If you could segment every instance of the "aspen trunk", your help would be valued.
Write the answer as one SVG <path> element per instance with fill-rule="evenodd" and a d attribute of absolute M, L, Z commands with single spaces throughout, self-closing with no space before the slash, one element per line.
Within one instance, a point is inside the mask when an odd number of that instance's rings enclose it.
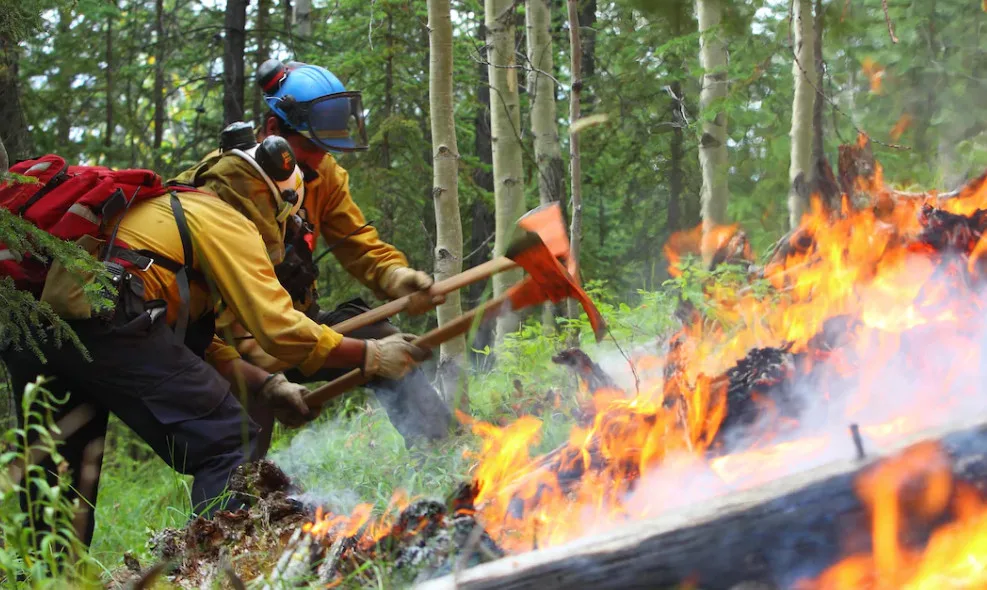
<path fill-rule="evenodd" d="M 578 0 L 568 0 L 568 9 L 570 40 L 570 62 L 572 81 L 570 99 L 570 166 L 572 205 L 571 214 L 570 237 L 571 248 L 570 257 L 578 269 L 582 232 L 581 170 L 578 131 L 573 131 L 573 126 L 580 117 L 580 105 L 582 85 L 582 51 L 580 35 L 578 11 Z M 573 318 L 579 317 L 580 305 L 571 298 L 568 302 L 568 317 Z"/>
<path fill-rule="evenodd" d="M 554 70 L 553 47 L 551 32 L 551 5 L 549 0 L 529 0 L 526 7 L 527 53 L 531 68 L 528 79 L 528 90 L 531 95 L 531 124 L 538 175 L 539 198 L 541 205 L 562 200 L 564 188 L 564 165 L 562 160 L 557 120 L 554 83 L 550 76 Z M 543 326 L 548 333 L 554 331 L 554 306 L 547 302 L 543 307 Z"/>
<path fill-rule="evenodd" d="M 294 7 L 294 18 L 295 30 L 298 36 L 305 38 L 311 37 L 311 0 L 296 0 Z"/>
<path fill-rule="evenodd" d="M 236 121 L 242 120 L 244 115 L 245 66 L 245 36 L 247 0 L 227 0 L 225 18 L 224 65 L 224 126 Z"/>
<path fill-rule="evenodd" d="M 435 278 L 438 282 L 462 271 L 463 241 L 458 192 L 458 174 L 459 156 L 456 134 L 453 101 L 453 43 L 450 0 L 428 0 L 428 24 L 430 35 L 429 99 L 433 158 L 433 194 L 436 223 Z M 441 380 L 443 396 L 448 406 L 453 404 L 458 391 L 459 370 L 465 359 L 466 348 L 465 337 L 461 336 L 441 344 L 438 376 Z M 463 314 L 459 290 L 449 294 L 437 311 L 439 326 Z M 458 405 L 462 408 L 469 407 L 464 395 Z"/>
<path fill-rule="evenodd" d="M 513 235 L 515 223 L 524 211 L 518 83 L 515 54 L 515 6 L 511 0 L 485 0 L 484 8 L 488 42 L 488 77 L 491 88 L 491 133 L 495 197 L 495 217 L 496 221 L 494 255 L 499 256 L 504 254 Z M 520 279 L 523 274 L 518 270 L 498 273 L 493 278 L 494 296 L 499 296 Z M 507 313 L 498 317 L 496 338 L 499 343 L 509 333 L 516 331 L 519 325 L 518 315 Z"/>
<path fill-rule="evenodd" d="M 794 54 L 793 65 L 794 93 L 792 119 L 790 135 L 791 141 L 790 184 L 788 201 L 790 227 L 796 227 L 807 210 L 809 205 L 812 168 L 813 109 L 815 97 L 813 86 L 816 78 L 816 68 L 814 52 L 815 37 L 813 31 L 812 0 L 795 0 L 793 7 L 794 39 Z"/>
<path fill-rule="evenodd" d="M 729 195 L 727 182 L 728 164 L 726 145 L 726 114 L 718 103 L 727 96 L 727 54 L 722 31 L 719 26 L 721 22 L 723 0 L 696 0 L 700 35 L 700 61 L 704 72 L 701 85 L 700 106 L 703 118 L 702 133 L 699 150 L 699 157 L 703 181 L 701 193 L 701 206 L 704 236 L 714 227 L 726 223 L 726 212 Z M 713 254 L 709 243 L 703 239 L 703 258 L 707 261 Z"/>

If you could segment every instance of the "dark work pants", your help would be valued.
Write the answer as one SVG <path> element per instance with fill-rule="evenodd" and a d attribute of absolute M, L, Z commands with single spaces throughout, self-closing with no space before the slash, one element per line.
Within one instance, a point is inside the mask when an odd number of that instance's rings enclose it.
<path fill-rule="evenodd" d="M 178 472 L 194 476 L 191 498 L 193 511 L 208 514 L 220 507 L 215 500 L 221 496 L 233 471 L 255 455 L 257 428 L 231 393 L 229 384 L 212 368 L 176 338 L 162 318 L 152 323 L 147 312 L 122 326 L 111 326 L 96 319 L 70 323 L 93 359 L 87 362 L 72 344 L 45 347 L 46 364 L 42 364 L 32 353 L 9 350 L 0 353 L 11 377 L 15 396 L 20 397 L 25 384 L 42 375 L 52 378 L 45 387 L 62 397 L 68 391 L 70 400 L 59 411 L 55 419 L 70 423 L 80 417 L 87 418 L 78 429 L 68 434 L 61 450 L 71 472 L 72 486 L 83 497 L 80 508 L 86 513 L 77 516 L 77 529 L 86 545 L 91 542 L 95 522 L 90 507 L 96 504 L 100 465 L 109 412 L 115 414 Z M 43 463 L 52 484 L 57 483 L 57 468 L 48 457 Z M 243 506 L 241 501 L 233 498 L 224 508 L 233 509 Z"/>
<path fill-rule="evenodd" d="M 375 379 L 368 384 L 396 429 L 401 434 L 409 448 L 421 442 L 438 440 L 447 437 L 452 421 L 452 414 L 442 398 L 429 382 L 421 368 L 415 368 L 401 380 Z M 354 299 L 342 304 L 333 310 L 310 310 L 309 315 L 319 323 L 331 326 L 370 310 L 369 306 L 361 299 Z M 386 320 L 347 334 L 348 337 L 360 339 L 379 339 L 399 332 L 398 328 Z M 296 370 L 287 371 L 286 375 L 292 382 L 307 383 L 318 381 L 329 381 L 349 372 L 345 369 L 323 369 L 306 377 Z"/>

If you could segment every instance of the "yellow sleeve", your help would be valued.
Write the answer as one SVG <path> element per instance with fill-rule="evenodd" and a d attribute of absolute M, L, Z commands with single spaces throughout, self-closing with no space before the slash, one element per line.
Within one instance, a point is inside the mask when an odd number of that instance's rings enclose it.
<path fill-rule="evenodd" d="M 348 172 L 328 155 L 319 168 L 321 179 L 315 205 L 319 208 L 320 232 L 327 244 L 336 244 L 332 252 L 347 271 L 383 299 L 390 299 L 378 286 L 384 271 L 392 266 L 408 266 L 407 258 L 396 247 L 381 240 L 376 229 L 371 226 L 360 228 L 366 224 L 365 217 L 352 198 L 349 188 Z"/>
<path fill-rule="evenodd" d="M 214 333 L 212 341 L 205 352 L 205 360 L 210 364 L 215 366 L 216 364 L 233 360 L 241 356 L 235 347 L 229 345 L 221 338 Z"/>
<path fill-rule="evenodd" d="M 343 337 L 326 326 L 320 325 L 295 309 L 289 295 L 279 283 L 261 237 L 250 222 L 217 200 L 223 207 L 213 205 L 195 208 L 196 215 L 188 214 L 188 221 L 195 244 L 195 264 L 213 280 L 222 299 L 241 324 L 253 335 L 263 350 L 272 356 L 300 369 L 304 374 L 310 374 L 322 367 L 330 351 L 338 345 Z"/>

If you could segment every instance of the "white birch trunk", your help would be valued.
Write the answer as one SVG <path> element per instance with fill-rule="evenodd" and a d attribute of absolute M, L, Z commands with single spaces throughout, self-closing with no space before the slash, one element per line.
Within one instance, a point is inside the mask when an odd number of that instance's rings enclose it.
<path fill-rule="evenodd" d="M 513 235 L 516 221 L 524 212 L 518 81 L 515 54 L 515 10 L 513 0 L 485 0 L 484 7 L 488 46 L 488 76 L 491 88 L 491 134 L 493 161 L 495 207 L 495 233 L 494 256 L 503 255 Z M 499 296 L 523 277 L 520 269 L 497 274 L 493 278 L 494 296 Z M 500 343 L 506 334 L 516 331 L 519 325 L 518 315 L 503 314 L 497 317 L 496 340 Z"/>
<path fill-rule="evenodd" d="M 791 140 L 790 183 L 788 201 L 790 227 L 796 227 L 809 206 L 810 190 L 813 169 L 812 162 L 813 113 L 815 96 L 813 82 L 816 78 L 815 54 L 814 49 L 815 39 L 813 30 L 814 26 L 811 0 L 795 0 L 793 4 L 794 46 L 793 72 L 794 86 L 794 96 L 790 136 Z"/>
<path fill-rule="evenodd" d="M 436 219 L 435 278 L 438 282 L 462 271 L 463 239 L 458 194 L 458 168 L 459 160 L 453 106 L 453 43 L 450 0 L 428 0 L 428 25 L 430 33 L 430 49 L 429 91 L 433 160 L 433 194 Z M 459 373 L 457 369 L 465 359 L 466 347 L 465 337 L 461 336 L 442 344 L 440 349 L 439 374 L 446 403 L 451 405 L 458 389 Z M 439 326 L 462 314 L 462 309 L 459 290 L 448 294 L 446 301 L 437 308 Z"/>
<path fill-rule="evenodd" d="M 528 0 L 525 13 L 526 21 L 527 57 L 531 67 L 528 78 L 528 90 L 531 96 L 531 130 L 534 137 L 534 149 L 538 172 L 539 197 L 541 205 L 561 200 L 564 190 L 564 166 L 562 161 L 556 107 L 554 82 L 550 76 L 554 69 L 553 46 L 551 31 L 551 9 L 549 0 Z M 554 332 L 554 306 L 548 302 L 543 308 L 543 324 L 546 332 Z"/>
<path fill-rule="evenodd" d="M 726 143 L 726 113 L 721 110 L 709 119 L 710 110 L 720 108 L 715 104 L 727 96 L 727 52 L 720 28 L 723 0 L 696 0 L 700 34 L 700 61 L 704 71 L 700 99 L 700 106 L 704 119 L 699 154 L 702 175 L 701 206 L 704 236 L 713 228 L 726 223 L 726 212 L 729 195 L 727 182 L 728 166 Z M 706 261 L 712 256 L 708 242 L 703 240 L 703 256 Z"/>

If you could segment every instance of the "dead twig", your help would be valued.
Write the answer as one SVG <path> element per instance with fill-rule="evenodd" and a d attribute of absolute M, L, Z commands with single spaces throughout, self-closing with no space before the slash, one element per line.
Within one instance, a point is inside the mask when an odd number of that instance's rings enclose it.
<path fill-rule="evenodd" d="M 888 4 L 887 0 L 882 0 L 882 5 L 885 18 L 891 40 L 894 44 L 898 44 L 898 39 L 896 36 L 893 25 L 890 19 L 889 14 Z"/>

